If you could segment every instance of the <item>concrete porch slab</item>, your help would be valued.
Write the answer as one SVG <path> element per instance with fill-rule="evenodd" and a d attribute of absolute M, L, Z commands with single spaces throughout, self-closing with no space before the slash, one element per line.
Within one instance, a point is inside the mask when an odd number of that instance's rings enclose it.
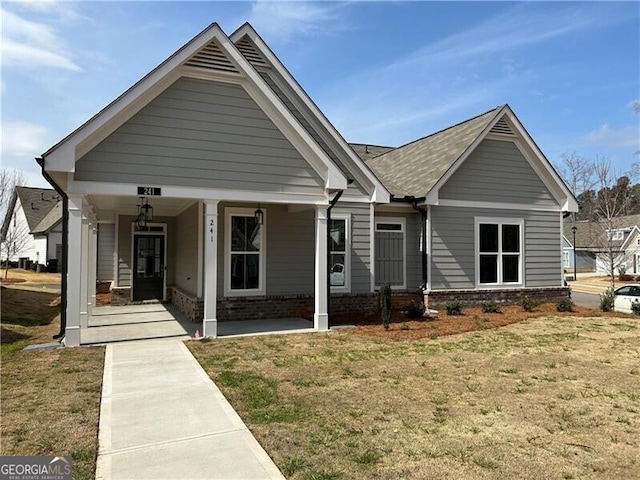
<path fill-rule="evenodd" d="M 239 336 L 290 333 L 297 333 L 313 331 L 313 322 L 302 318 L 287 318 L 283 319 L 247 320 L 242 321 L 218 322 L 217 331 L 219 337 Z"/>

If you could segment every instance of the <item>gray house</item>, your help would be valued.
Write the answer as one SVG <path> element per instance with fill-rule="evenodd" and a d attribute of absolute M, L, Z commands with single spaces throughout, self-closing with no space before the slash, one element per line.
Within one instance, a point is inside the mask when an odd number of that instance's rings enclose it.
<path fill-rule="evenodd" d="M 437 133 L 398 148 L 348 144 L 248 23 L 229 36 L 213 23 L 117 99 L 38 159 L 45 176 L 64 197 L 69 251 L 82 253 L 68 256 L 66 282 L 66 344 L 79 345 L 95 304 L 95 280 L 111 281 L 113 303 L 161 300 L 172 302 L 194 321 L 201 321 L 204 336 L 216 336 L 217 321 L 308 316 L 319 331 L 329 328 L 329 299 L 332 313 L 370 311 L 376 308 L 378 286 L 390 282 L 398 299 L 421 299 L 423 291 L 431 303 L 451 298 L 517 298 L 522 295 L 563 296 L 562 212 L 578 210 L 576 201 L 507 104 Z"/>

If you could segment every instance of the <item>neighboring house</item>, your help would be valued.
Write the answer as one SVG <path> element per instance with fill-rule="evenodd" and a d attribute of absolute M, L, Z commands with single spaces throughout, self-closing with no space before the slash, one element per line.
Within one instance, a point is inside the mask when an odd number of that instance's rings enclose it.
<path fill-rule="evenodd" d="M 608 229 L 600 224 L 583 220 L 575 222 L 566 221 L 564 227 L 565 235 L 572 235 L 572 226 L 576 226 L 576 254 L 578 258 L 578 271 L 593 271 L 609 275 L 611 268 L 611 259 L 613 259 L 614 273 L 618 274 L 622 271 L 629 273 L 640 273 L 640 214 L 615 218 L 613 222 L 613 228 Z"/>
<path fill-rule="evenodd" d="M 590 272 L 595 272 L 596 266 L 596 255 L 591 251 L 586 249 L 576 248 L 574 254 L 574 247 L 572 241 L 568 240 L 572 233 L 570 229 L 567 229 L 565 224 L 565 233 L 563 236 L 563 266 L 566 274 L 573 274 L 574 270 L 574 258 L 577 266 L 576 271 L 581 273 Z"/>
<path fill-rule="evenodd" d="M 9 260 L 14 262 L 20 258 L 27 258 L 35 263 L 46 265 L 48 261 L 61 259 L 62 237 L 62 207 L 60 195 L 54 190 L 28 187 L 15 187 L 5 217 L 2 228 L 2 240 L 14 242 L 16 248 L 12 250 Z M 6 255 L 6 250 L 3 248 L 3 259 Z"/>
<path fill-rule="evenodd" d="M 431 302 L 459 299 L 516 299 L 523 295 L 554 297 L 568 294 L 563 285 L 562 244 L 562 212 L 578 210 L 576 201 L 509 107 L 505 105 L 437 133 L 398 148 L 347 143 L 248 23 L 229 36 L 213 23 L 126 92 L 38 159 L 46 178 L 64 194 L 68 209 L 68 239 L 69 254 L 66 315 L 66 345 L 79 345 L 95 299 L 95 280 L 113 281 L 112 299 L 116 304 L 154 299 L 170 301 L 195 321 L 203 321 L 204 336 L 216 336 L 218 320 L 312 316 L 317 330 L 329 327 L 329 294 L 332 313 L 375 311 L 378 286 L 390 282 L 397 298 L 421 300 L 423 290 Z"/>

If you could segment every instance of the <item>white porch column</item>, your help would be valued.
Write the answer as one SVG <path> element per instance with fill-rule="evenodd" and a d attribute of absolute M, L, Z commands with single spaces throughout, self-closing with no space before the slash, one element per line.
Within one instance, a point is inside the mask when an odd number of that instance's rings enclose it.
<path fill-rule="evenodd" d="M 88 218 L 83 215 L 82 220 L 81 232 L 82 232 L 80 256 L 81 262 L 80 304 L 80 324 L 82 330 L 88 327 L 89 294 L 89 265 L 90 263 L 88 258 L 89 254 L 89 243 L 90 227 Z"/>
<path fill-rule="evenodd" d="M 218 217 L 218 201 L 205 202 L 204 231 L 204 304 L 203 337 L 217 337 L 217 318 L 216 314 L 217 290 L 217 271 Z"/>
<path fill-rule="evenodd" d="M 328 330 L 327 293 L 327 236 L 328 232 L 327 217 L 327 206 L 316 206 L 316 229 L 315 252 L 315 276 L 314 329 L 319 330 Z"/>
<path fill-rule="evenodd" d="M 69 195 L 68 200 L 68 244 L 67 267 L 67 301 L 66 324 L 65 336 L 64 341 L 66 346 L 80 346 L 80 311 L 81 295 L 80 288 L 82 280 L 82 263 L 80 254 L 82 241 L 82 195 Z"/>
<path fill-rule="evenodd" d="M 89 281 L 88 285 L 89 289 L 89 301 L 88 299 L 89 306 L 88 315 L 91 316 L 96 303 L 96 289 L 97 267 L 97 228 L 98 226 L 97 221 L 94 217 L 90 226 L 89 245 L 88 251 L 89 253 L 89 273 L 88 277 Z"/>

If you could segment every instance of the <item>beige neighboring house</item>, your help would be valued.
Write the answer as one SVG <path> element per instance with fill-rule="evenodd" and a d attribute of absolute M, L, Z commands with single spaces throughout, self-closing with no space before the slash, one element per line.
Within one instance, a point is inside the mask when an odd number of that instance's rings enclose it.
<path fill-rule="evenodd" d="M 313 320 L 315 330 L 329 329 L 329 313 L 359 313 L 376 311 L 380 284 L 390 283 L 398 301 L 445 301 L 449 299 L 517 299 L 525 295 L 553 298 L 566 295 L 562 264 L 562 220 L 564 212 L 577 210 L 577 202 L 508 105 L 498 107 L 446 129 L 397 148 L 347 143 L 249 23 L 229 35 L 213 23 L 97 114 L 37 159 L 47 180 L 63 194 L 69 250 L 63 324 L 66 345 L 80 345 L 94 307 L 96 280 L 112 281 L 112 303 L 169 301 L 197 323 L 204 336 L 216 337 L 218 321 L 304 317 Z"/>
<path fill-rule="evenodd" d="M 37 264 L 46 265 L 48 261 L 53 260 L 60 261 L 62 248 L 62 204 L 60 195 L 54 189 L 47 189 L 19 186 L 14 189 L 1 230 L 3 243 L 8 238 L 13 238 L 19 246 L 19 250 L 10 256 L 9 261 L 16 261 L 21 258 L 26 258 Z M 6 255 L 3 248 L 3 260 Z"/>

